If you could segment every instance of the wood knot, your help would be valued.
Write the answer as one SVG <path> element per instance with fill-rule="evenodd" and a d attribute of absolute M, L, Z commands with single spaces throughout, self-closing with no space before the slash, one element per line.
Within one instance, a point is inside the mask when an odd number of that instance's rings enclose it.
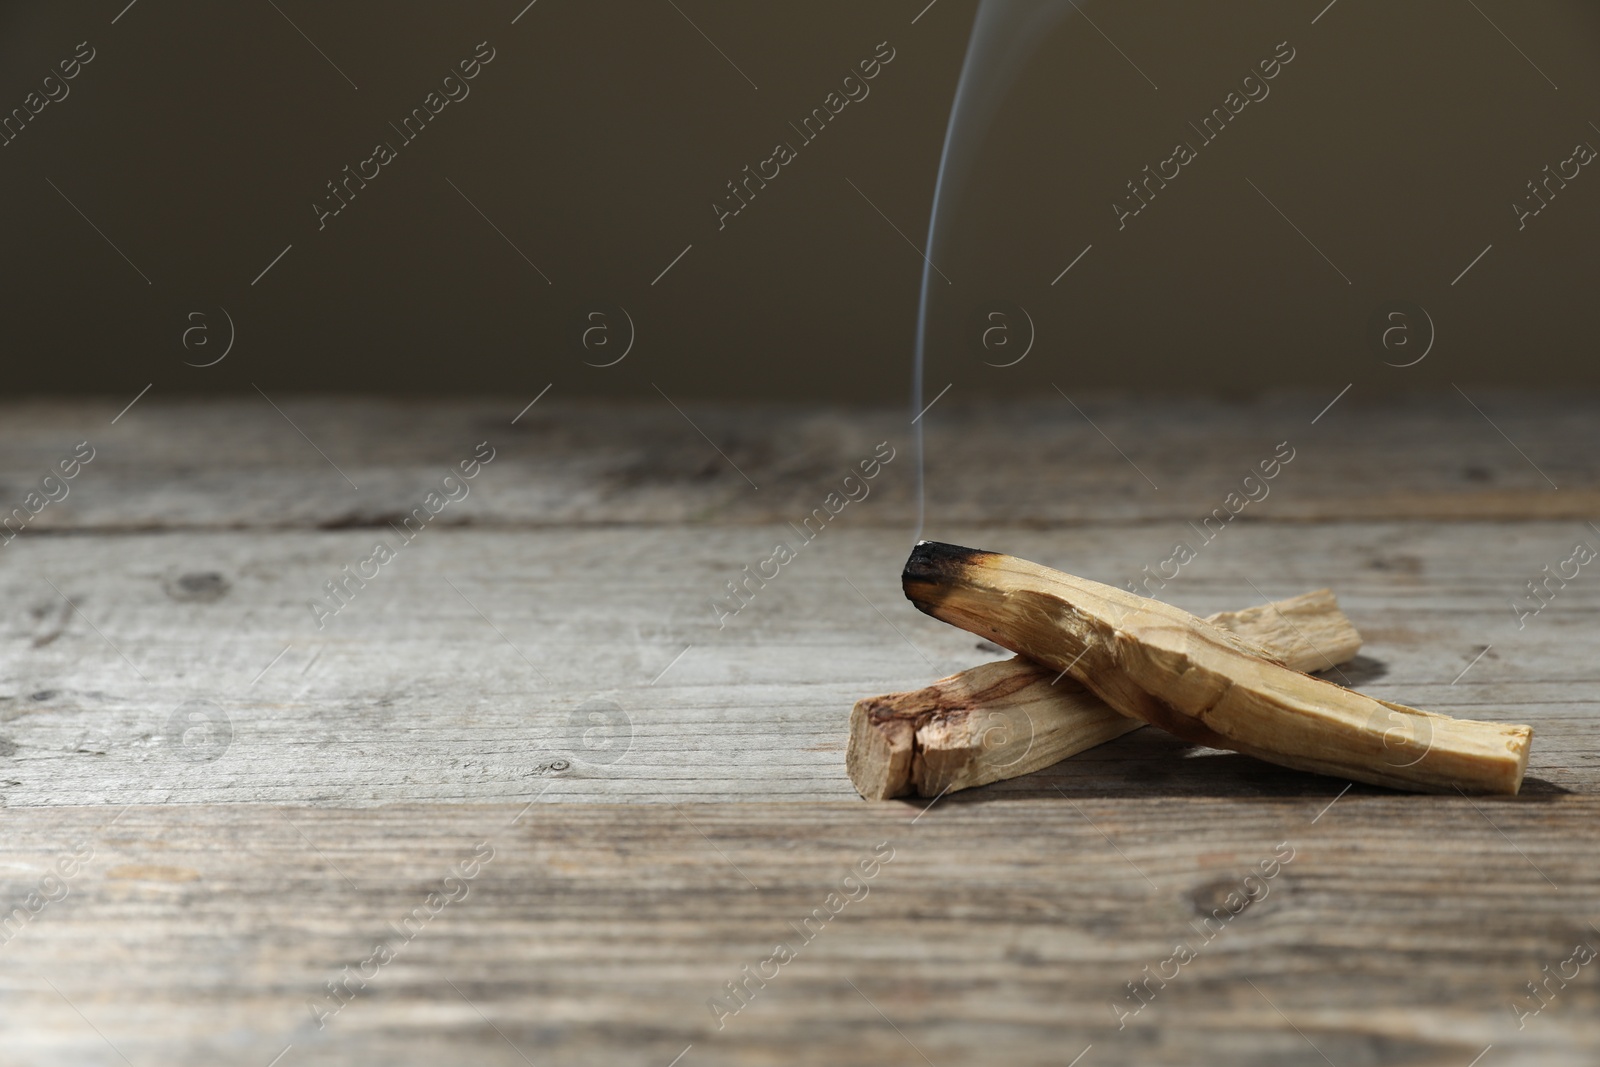
<path fill-rule="evenodd" d="M 1237 877 L 1216 879 L 1198 886 L 1187 894 L 1189 903 L 1196 916 L 1226 921 L 1241 914 L 1252 905 L 1265 897 L 1265 882 L 1256 874 L 1243 879 Z"/>
<path fill-rule="evenodd" d="M 231 587 L 227 579 L 217 572 L 188 572 L 167 583 L 166 591 L 169 596 L 178 601 L 207 603 L 216 601 L 223 597 Z"/>

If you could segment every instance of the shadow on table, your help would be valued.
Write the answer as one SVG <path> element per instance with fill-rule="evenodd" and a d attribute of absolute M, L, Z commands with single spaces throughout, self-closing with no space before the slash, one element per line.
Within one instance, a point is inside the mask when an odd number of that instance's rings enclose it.
<path fill-rule="evenodd" d="M 942 803 L 1034 798 L 1183 797 L 1241 798 L 1333 798 L 1348 784 L 1345 780 L 1277 766 L 1249 756 L 1197 746 L 1156 729 L 1141 729 L 1034 773 L 950 795 Z M 1517 797 L 1473 797 L 1478 802 L 1515 802 L 1556 797 L 1571 792 L 1558 785 L 1529 775 Z M 1356 782 L 1349 787 L 1352 795 L 1425 796 Z"/>
<path fill-rule="evenodd" d="M 1347 688 L 1357 690 L 1389 674 L 1388 666 L 1385 662 L 1363 655 L 1357 655 L 1351 660 L 1327 671 L 1314 672 L 1313 676 L 1329 681 Z"/>

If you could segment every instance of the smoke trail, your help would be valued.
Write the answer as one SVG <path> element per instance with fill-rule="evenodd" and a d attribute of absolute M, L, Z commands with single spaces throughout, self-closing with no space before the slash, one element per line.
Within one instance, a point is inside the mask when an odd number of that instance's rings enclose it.
<path fill-rule="evenodd" d="M 926 334 L 936 239 L 944 213 L 957 200 L 993 118 L 1035 47 L 1053 26 L 1076 6 L 1071 0 L 980 0 L 950 113 L 938 169 L 924 257 L 915 340 L 911 411 L 921 414 L 923 402 Z M 915 540 L 921 539 L 925 518 L 925 467 L 924 424 L 920 417 L 915 423 L 918 513 Z"/>

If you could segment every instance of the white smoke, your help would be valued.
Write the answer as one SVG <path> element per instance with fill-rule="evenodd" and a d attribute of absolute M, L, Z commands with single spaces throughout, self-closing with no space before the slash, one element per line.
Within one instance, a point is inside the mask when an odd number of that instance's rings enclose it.
<path fill-rule="evenodd" d="M 931 278 L 941 223 L 957 203 L 994 118 L 1036 47 L 1062 19 L 1078 6 L 1073 0 L 980 0 L 950 113 L 936 180 L 923 264 L 915 345 L 911 406 L 913 414 L 923 411 L 925 357 Z M 923 420 L 914 423 L 917 460 L 918 521 L 914 541 L 921 539 L 925 515 Z"/>

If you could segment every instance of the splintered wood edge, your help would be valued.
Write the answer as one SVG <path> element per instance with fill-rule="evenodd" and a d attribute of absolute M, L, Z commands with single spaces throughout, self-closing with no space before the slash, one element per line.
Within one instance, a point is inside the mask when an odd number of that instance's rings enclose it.
<path fill-rule="evenodd" d="M 1117 710 L 1157 725 L 1190 742 L 1236 751 L 1290 767 L 1411 791 L 1515 794 L 1525 771 L 1531 728 L 1524 725 L 1459 720 L 1373 699 L 1262 658 L 1246 640 L 1172 606 L 1010 556 L 924 542 L 915 547 L 902 575 L 906 595 L 924 612 L 985 637 L 1048 666 L 1069 671 Z M 1400 715 L 1401 730 L 1385 724 L 1388 715 Z"/>
<path fill-rule="evenodd" d="M 1273 657 L 1292 669 L 1307 672 L 1326 670 L 1352 659 L 1361 649 L 1361 635 L 1339 607 L 1337 599 L 1330 589 L 1324 588 L 1282 600 L 1274 601 L 1239 611 L 1215 613 L 1204 620 L 1263 646 Z"/>
<path fill-rule="evenodd" d="M 858 792 L 869 800 L 909 795 L 934 796 L 1027 774 L 1137 729 L 1144 723 L 1122 716 L 1070 678 L 1062 678 L 1020 656 L 961 671 L 918 690 L 864 698 L 852 708 L 846 756 L 847 772 Z M 1318 670 L 1345 661 L 1359 650 L 1361 639 L 1329 590 L 1323 589 L 1239 611 L 1214 614 L 1209 620 L 1259 645 L 1263 653 L 1297 670 Z"/>
<path fill-rule="evenodd" d="M 911 767 L 912 785 L 920 796 L 935 796 L 1029 773 L 1139 728 L 1143 724 L 1121 715 L 1075 681 L 1022 660 L 990 665 L 988 685 L 966 690 L 961 699 L 967 706 L 951 714 L 934 714 L 919 723 L 914 735 Z M 967 683 L 972 671 L 957 677 Z M 1026 683 L 1013 691 L 1010 687 L 1020 680 Z"/>
<path fill-rule="evenodd" d="M 858 792 L 867 799 L 887 799 L 913 792 L 917 731 L 936 721 L 948 735 L 957 731 L 970 735 L 971 716 L 1051 676 L 1020 657 L 1012 660 L 989 663 L 947 677 L 919 690 L 863 698 L 853 706 L 846 757 L 847 771 Z M 1069 688 L 1083 694 L 1082 687 L 1069 680 Z"/>
<path fill-rule="evenodd" d="M 895 716 L 884 704 L 910 694 L 889 694 L 860 700 L 852 708 L 846 758 L 847 773 L 859 794 L 869 800 L 890 799 L 910 792 L 910 767 L 915 726 L 909 719 Z"/>

